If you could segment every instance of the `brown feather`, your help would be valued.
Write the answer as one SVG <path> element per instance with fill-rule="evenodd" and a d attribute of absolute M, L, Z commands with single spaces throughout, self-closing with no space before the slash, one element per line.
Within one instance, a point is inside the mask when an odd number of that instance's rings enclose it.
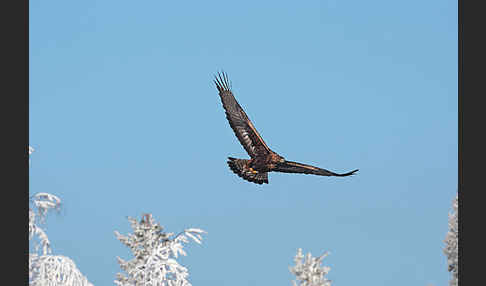
<path fill-rule="evenodd" d="M 233 157 L 228 157 L 228 164 L 231 170 L 240 177 L 246 180 L 257 184 L 261 184 L 265 183 L 268 184 L 268 172 L 260 172 L 253 170 L 249 167 L 249 160 L 232 158 Z"/>
<path fill-rule="evenodd" d="M 271 170 L 274 171 L 288 173 L 296 173 L 309 174 L 325 176 L 349 176 L 353 174 L 359 170 L 357 169 L 350 172 L 339 174 L 341 173 L 335 173 L 331 171 L 313 166 L 295 162 L 289 161 L 285 161 L 285 162 L 277 164 L 275 169 Z"/>
<path fill-rule="evenodd" d="M 252 158 L 265 155 L 271 152 L 271 151 L 262 138 L 244 111 L 234 97 L 227 77 L 224 72 L 223 75 L 219 74 L 215 78 L 215 83 L 219 93 L 226 115 L 226 117 L 229 123 L 240 143 Z"/>

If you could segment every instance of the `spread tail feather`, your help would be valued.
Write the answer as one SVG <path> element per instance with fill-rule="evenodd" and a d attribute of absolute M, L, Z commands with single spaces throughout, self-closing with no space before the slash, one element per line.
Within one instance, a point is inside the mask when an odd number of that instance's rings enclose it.
<path fill-rule="evenodd" d="M 228 164 L 231 170 L 236 174 L 242 178 L 250 182 L 261 184 L 265 183 L 268 184 L 268 172 L 259 172 L 251 169 L 248 165 L 249 160 L 232 158 L 233 157 L 228 157 Z"/>

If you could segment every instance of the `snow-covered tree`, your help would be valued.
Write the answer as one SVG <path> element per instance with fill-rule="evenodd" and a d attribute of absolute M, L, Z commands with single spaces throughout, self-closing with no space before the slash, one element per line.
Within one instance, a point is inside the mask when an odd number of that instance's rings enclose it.
<path fill-rule="evenodd" d="M 289 268 L 290 272 L 295 275 L 298 281 L 298 285 L 295 280 L 291 282 L 295 286 L 331 286 L 331 280 L 329 280 L 324 276 L 330 271 L 330 267 L 326 266 L 321 266 L 322 261 L 328 254 L 327 252 L 316 258 L 312 256 L 310 252 L 305 256 L 305 260 L 303 262 L 304 256 L 301 248 L 299 248 L 296 255 L 294 259 L 295 266 Z"/>
<path fill-rule="evenodd" d="M 458 193 L 456 196 L 453 200 L 452 205 L 452 211 L 449 215 L 449 230 L 444 241 L 446 245 L 443 251 L 447 257 L 448 265 L 448 270 L 452 273 L 452 277 L 449 283 L 452 286 L 458 286 Z"/>
<path fill-rule="evenodd" d="M 61 201 L 57 196 L 51 194 L 45 193 L 36 193 L 30 200 L 31 206 L 29 206 L 29 240 L 33 242 L 34 252 L 38 252 L 40 247 L 42 247 L 42 255 L 46 255 L 52 252 L 51 251 L 50 242 L 47 235 L 44 231 L 39 225 L 45 222 L 48 211 L 52 209 L 59 210 Z"/>
<path fill-rule="evenodd" d="M 163 228 L 160 224 L 155 222 L 151 214 L 145 214 L 140 221 L 130 217 L 128 218 L 134 233 L 125 236 L 115 231 L 116 238 L 129 248 L 135 258 L 126 261 L 117 256 L 121 269 L 127 274 L 118 273 L 115 283 L 121 286 L 135 285 L 154 286 L 189 286 L 191 285 L 187 279 L 189 274 L 187 269 L 175 261 L 179 254 L 186 256 L 186 252 L 183 250 L 184 244 L 189 242 L 188 237 L 200 244 L 202 239 L 201 234 L 206 233 L 205 231 L 195 228 L 186 229 L 177 235 L 170 233 L 163 232 Z"/>
<path fill-rule="evenodd" d="M 93 286 L 81 272 L 77 268 L 74 262 L 70 258 L 60 255 L 44 255 L 38 256 L 37 254 L 29 255 L 29 285 L 44 286 L 50 285 L 69 286 Z"/>
<path fill-rule="evenodd" d="M 31 197 L 29 209 L 29 240 L 32 244 L 33 250 L 29 251 L 29 285 L 42 286 L 55 286 L 59 285 L 72 286 L 92 286 L 77 268 L 73 261 L 68 257 L 57 255 L 51 255 L 51 244 L 45 231 L 39 225 L 45 223 L 47 215 L 50 210 L 59 210 L 61 205 L 61 201 L 57 196 L 47 193 L 37 193 Z M 29 145 L 29 155 L 34 151 Z"/>

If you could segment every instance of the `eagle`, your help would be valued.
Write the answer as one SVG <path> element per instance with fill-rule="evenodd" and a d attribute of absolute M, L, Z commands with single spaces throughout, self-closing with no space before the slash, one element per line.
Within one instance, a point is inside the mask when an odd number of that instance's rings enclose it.
<path fill-rule="evenodd" d="M 231 90 L 231 86 L 226 73 L 218 73 L 214 82 L 219 93 L 227 119 L 231 127 L 239 141 L 249 155 L 251 159 L 240 159 L 229 157 L 227 163 L 233 172 L 245 180 L 258 184 L 268 184 L 268 172 L 275 172 L 310 174 L 322 176 L 337 176 L 341 177 L 353 175 L 358 169 L 342 174 L 336 173 L 313 166 L 285 160 L 286 159 L 270 149 L 264 141 L 247 115 L 235 98 Z"/>

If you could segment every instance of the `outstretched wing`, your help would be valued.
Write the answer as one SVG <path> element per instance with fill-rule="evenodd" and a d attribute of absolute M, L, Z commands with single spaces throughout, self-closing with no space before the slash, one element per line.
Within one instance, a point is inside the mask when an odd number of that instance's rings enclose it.
<path fill-rule="evenodd" d="M 254 158 L 261 155 L 268 154 L 270 150 L 263 140 L 246 114 L 234 97 L 226 74 L 222 72 L 222 76 L 219 72 L 214 81 L 218 90 L 226 115 L 230 125 L 239 141 L 251 158 Z"/>
<path fill-rule="evenodd" d="M 285 162 L 277 164 L 276 168 L 273 171 L 288 173 L 297 173 L 310 174 L 324 176 L 349 176 L 353 174 L 359 170 L 357 169 L 350 172 L 341 174 L 332 172 L 330 171 L 313 166 L 299 163 L 290 161 L 285 161 Z"/>

